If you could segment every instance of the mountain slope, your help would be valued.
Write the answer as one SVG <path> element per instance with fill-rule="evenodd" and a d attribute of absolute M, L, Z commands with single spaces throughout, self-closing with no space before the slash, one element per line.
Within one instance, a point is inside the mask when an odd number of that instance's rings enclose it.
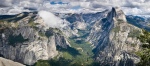
<path fill-rule="evenodd" d="M 140 58 L 133 53 L 139 50 L 139 45 L 142 43 L 137 38 L 141 33 L 141 29 L 138 28 L 128 23 L 124 14 L 123 11 L 116 7 L 117 8 L 112 8 L 112 10 L 106 10 L 102 12 L 84 14 L 82 13 L 78 14 L 74 14 L 68 13 L 69 14 L 58 13 L 54 13 L 54 16 L 56 16 L 64 21 L 65 22 L 62 22 L 67 24 L 65 27 L 61 28 L 54 28 L 47 26 L 43 19 L 39 17 L 37 12 L 26 12 L 19 14 L 10 16 L 6 15 L 4 15 L 0 16 L 1 21 L 0 24 L 0 55 L 1 55 L 6 58 L 29 65 L 33 65 L 36 62 L 37 66 L 44 63 L 47 64 L 51 65 L 54 63 L 59 66 L 64 64 L 64 66 L 68 66 L 76 64 L 79 66 L 83 65 L 87 66 L 88 65 L 90 66 L 95 63 L 99 65 L 106 66 L 104 65 L 113 66 L 133 66 L 140 61 Z M 42 61 L 44 60 L 50 60 L 50 61 Z M 57 64 L 57 62 L 59 63 L 61 64 Z M 64 63 L 61 62 L 64 61 Z M 52 21 L 54 20 L 49 20 Z M 52 62 L 51 59 L 53 60 Z"/>
<path fill-rule="evenodd" d="M 33 65 L 38 60 L 43 59 L 41 60 L 46 60 L 50 59 L 54 57 L 58 54 L 58 51 L 56 50 L 56 46 L 61 46 L 59 47 L 65 48 L 69 47 L 69 44 L 68 44 L 66 39 L 64 35 L 63 35 L 59 29 L 55 28 L 47 28 L 47 26 L 45 26 L 43 21 L 40 17 L 36 16 L 36 13 L 23 13 L 18 15 L 17 15 L 14 17 L 5 19 L 0 22 L 1 23 L 0 30 L 0 54 L 4 56 L 6 58 L 19 62 L 29 65 Z M 6 15 L 5 17 L 7 17 Z"/>
<path fill-rule="evenodd" d="M 126 17 L 122 10 L 117 7 L 116 8 L 112 8 L 112 10 L 110 11 L 108 10 L 101 12 L 90 14 L 72 14 L 68 16 L 68 14 L 66 20 L 72 24 L 71 27 L 78 35 L 77 37 L 72 37 L 75 39 L 79 39 L 82 41 L 86 41 L 91 43 L 93 48 L 94 48 L 93 51 L 95 55 L 95 60 L 101 64 L 99 65 L 113 65 L 120 66 L 124 65 L 128 66 L 129 65 L 133 66 L 134 65 L 140 61 L 140 59 L 134 52 L 138 51 L 139 49 L 139 45 L 142 43 L 137 38 L 141 33 L 141 29 L 132 25 L 127 22 Z M 81 23 L 87 24 L 83 26 L 87 28 L 85 29 L 81 29 L 77 27 L 81 25 L 80 22 Z M 80 25 L 74 25 L 75 23 L 79 23 Z"/>
<path fill-rule="evenodd" d="M 128 21 L 128 23 L 132 24 L 140 28 L 145 29 L 145 30 L 150 31 L 149 22 L 149 17 L 145 18 L 140 16 L 137 16 L 130 15 L 126 16 L 126 17 Z"/>
<path fill-rule="evenodd" d="M 140 58 L 133 53 L 137 51 L 138 51 L 140 43 L 140 42 L 137 38 L 140 34 L 141 33 L 141 29 L 138 28 L 127 23 L 124 13 L 118 8 L 112 8 L 112 11 L 108 13 L 108 16 L 100 21 L 105 25 L 109 25 L 109 26 L 103 29 L 103 33 L 105 30 L 105 33 L 101 35 L 99 41 L 98 45 L 96 46 L 95 53 L 95 57 L 96 61 L 100 62 L 101 65 L 118 66 L 133 66 L 140 61 Z"/>

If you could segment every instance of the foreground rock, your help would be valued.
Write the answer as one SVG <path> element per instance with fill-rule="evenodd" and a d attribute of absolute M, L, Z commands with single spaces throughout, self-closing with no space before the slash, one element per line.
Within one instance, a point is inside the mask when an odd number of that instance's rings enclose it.
<path fill-rule="evenodd" d="M 1 57 L 0 58 L 0 66 L 26 66 L 17 62 L 12 61 L 7 59 L 5 59 Z"/>

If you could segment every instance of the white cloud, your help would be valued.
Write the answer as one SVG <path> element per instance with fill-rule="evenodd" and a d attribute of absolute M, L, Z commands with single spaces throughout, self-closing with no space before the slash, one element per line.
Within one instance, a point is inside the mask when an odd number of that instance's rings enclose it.
<path fill-rule="evenodd" d="M 63 20 L 56 16 L 52 13 L 47 11 L 39 11 L 39 13 L 38 13 L 40 17 L 44 20 L 45 24 L 49 26 L 49 27 L 56 28 L 61 28 L 67 25 L 63 22 Z"/>
<path fill-rule="evenodd" d="M 0 7 L 4 7 L 11 6 L 12 2 L 12 0 L 0 0 Z"/>
<path fill-rule="evenodd" d="M 23 9 L 25 7 L 36 9 L 40 11 L 40 10 L 44 10 L 52 12 L 72 12 L 72 10 L 70 10 L 72 7 L 79 6 L 81 7 L 80 10 L 74 12 L 85 12 L 84 10 L 89 10 L 87 11 L 86 12 L 90 11 L 94 11 L 98 10 L 101 11 L 105 9 L 111 9 L 109 8 L 117 6 L 122 8 L 122 9 L 125 13 L 125 14 L 142 15 L 147 14 L 145 15 L 149 14 L 150 16 L 150 0 L 0 0 L 0 7 L 4 7 L 0 9 L 1 14 L 8 14 L 6 13 L 8 12 L 12 13 L 9 10 L 15 9 L 14 8 L 14 6 L 18 8 L 19 9 Z M 63 2 L 67 3 L 69 4 L 58 5 L 60 4 L 52 5 L 49 3 L 53 1 L 58 2 L 62 1 Z M 18 10 L 21 11 L 27 11 L 25 10 Z M 4 10 L 6 10 L 5 13 L 4 12 Z M 9 6 L 9 9 L 8 8 Z M 3 10 L 3 13 L 2 12 Z"/>

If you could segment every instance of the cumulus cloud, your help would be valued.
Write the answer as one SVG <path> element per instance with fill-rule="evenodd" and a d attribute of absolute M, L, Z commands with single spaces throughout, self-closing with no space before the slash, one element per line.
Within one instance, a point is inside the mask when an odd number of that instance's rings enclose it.
<path fill-rule="evenodd" d="M 49 26 L 49 27 L 56 28 L 61 28 L 67 25 L 63 22 L 63 20 L 56 16 L 52 13 L 47 11 L 39 11 L 39 13 L 38 13 L 40 17 L 44 20 L 45 24 Z"/>
<path fill-rule="evenodd" d="M 14 6 L 15 7 L 22 10 L 19 10 L 19 12 L 21 11 L 25 11 L 30 10 L 28 11 L 37 10 L 39 11 L 42 10 L 53 12 L 80 12 L 97 11 L 101 11 L 105 9 L 110 9 L 112 7 L 121 7 L 124 12 L 128 15 L 128 14 L 137 15 L 145 15 L 149 14 L 150 16 L 150 0 L 0 0 L 0 8 L 1 6 L 0 11 L 1 13 L 0 14 L 6 14 L 9 13 L 7 12 L 12 13 L 12 9 L 14 11 L 15 11 L 14 8 L 15 10 Z M 49 2 L 63 2 L 68 4 L 59 4 L 59 3 L 54 5 Z M 75 11 L 72 10 L 73 7 L 76 7 L 77 6 L 81 8 Z M 10 9 L 11 11 L 9 11 Z M 2 12 L 3 10 L 3 13 Z M 5 10 L 5 13 L 4 12 Z"/>
<path fill-rule="evenodd" d="M 6 7 L 11 6 L 12 2 L 12 0 L 0 0 L 0 7 Z"/>

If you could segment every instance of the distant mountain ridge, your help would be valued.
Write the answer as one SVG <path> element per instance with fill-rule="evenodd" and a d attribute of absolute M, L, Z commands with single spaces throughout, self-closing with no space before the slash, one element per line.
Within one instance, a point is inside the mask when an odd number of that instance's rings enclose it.
<path fill-rule="evenodd" d="M 149 17 L 145 18 L 144 18 L 140 16 L 127 15 L 126 17 L 128 21 L 128 23 L 132 24 L 140 28 L 144 29 L 148 31 L 150 31 L 149 23 L 150 25 L 149 21 Z"/>

